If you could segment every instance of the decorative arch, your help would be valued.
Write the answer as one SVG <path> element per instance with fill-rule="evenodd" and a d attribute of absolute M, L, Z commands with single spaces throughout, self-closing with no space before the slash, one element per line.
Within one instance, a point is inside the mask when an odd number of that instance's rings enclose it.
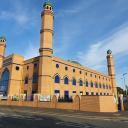
<path fill-rule="evenodd" d="M 81 78 L 79 81 L 79 85 L 82 86 L 83 86 L 83 82 Z"/>
<path fill-rule="evenodd" d="M 59 74 L 56 74 L 54 77 L 54 83 L 60 83 L 60 78 Z"/>
<path fill-rule="evenodd" d="M 99 83 L 95 82 L 95 87 L 98 88 L 98 84 Z"/>
<path fill-rule="evenodd" d="M 26 76 L 24 82 L 24 84 L 28 84 L 29 79 L 28 76 Z"/>
<path fill-rule="evenodd" d="M 99 84 L 99 88 L 102 88 L 102 86 L 100 82 Z"/>
<path fill-rule="evenodd" d="M 66 75 L 64 78 L 64 84 L 69 84 L 69 79 Z"/>
<path fill-rule="evenodd" d="M 88 83 L 89 84 L 87 79 L 86 82 L 86 87 L 88 87 Z"/>
<path fill-rule="evenodd" d="M 9 70 L 6 68 L 3 72 L 1 77 L 0 88 L 0 92 L 4 95 L 6 96 L 8 92 L 8 88 L 10 75 Z"/>
<path fill-rule="evenodd" d="M 92 88 L 93 86 L 93 82 L 91 80 L 90 84 Z"/>
<path fill-rule="evenodd" d="M 74 77 L 72 80 L 72 85 L 76 85 L 76 79 Z"/>

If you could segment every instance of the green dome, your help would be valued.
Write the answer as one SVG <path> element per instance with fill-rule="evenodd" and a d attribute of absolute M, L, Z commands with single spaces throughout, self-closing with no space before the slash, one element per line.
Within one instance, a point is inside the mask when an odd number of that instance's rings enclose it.
<path fill-rule="evenodd" d="M 46 0 L 48 1 L 44 3 L 43 7 L 47 6 L 48 5 L 52 7 L 52 5 L 50 1 L 48 0 Z"/>
<path fill-rule="evenodd" d="M 112 51 L 109 49 L 107 52 L 107 54 L 112 54 Z"/>
<path fill-rule="evenodd" d="M 71 60 L 67 60 L 70 62 L 81 66 L 81 64 L 77 61 Z"/>
<path fill-rule="evenodd" d="M 6 42 L 6 38 L 4 36 L 0 36 L 0 40 L 5 40 Z"/>

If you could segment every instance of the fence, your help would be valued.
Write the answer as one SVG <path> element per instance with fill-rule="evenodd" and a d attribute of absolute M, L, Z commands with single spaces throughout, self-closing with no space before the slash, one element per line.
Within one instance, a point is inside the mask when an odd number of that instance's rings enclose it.
<path fill-rule="evenodd" d="M 24 106 L 29 107 L 46 108 L 62 109 L 75 110 L 82 111 L 99 112 L 117 112 L 117 106 L 114 102 L 114 97 L 112 96 L 80 96 L 82 97 L 78 96 L 75 96 L 74 100 L 73 98 L 73 102 L 58 102 L 57 97 L 55 96 L 53 96 L 51 101 L 47 102 L 40 102 L 38 99 L 38 97 L 35 97 L 34 101 L 24 101 L 21 99 L 18 101 L 12 101 L 10 97 L 8 100 L 2 100 L 0 101 L 0 105 L 15 106 L 22 106 L 20 107 Z"/>

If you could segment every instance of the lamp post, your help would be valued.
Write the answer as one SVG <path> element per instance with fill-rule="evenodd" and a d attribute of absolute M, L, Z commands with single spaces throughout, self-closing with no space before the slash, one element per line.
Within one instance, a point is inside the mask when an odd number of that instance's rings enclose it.
<path fill-rule="evenodd" d="M 124 73 L 123 76 L 124 81 L 124 85 L 126 92 L 126 97 L 127 95 L 127 90 L 125 82 L 125 75 L 127 75 L 127 73 Z"/>

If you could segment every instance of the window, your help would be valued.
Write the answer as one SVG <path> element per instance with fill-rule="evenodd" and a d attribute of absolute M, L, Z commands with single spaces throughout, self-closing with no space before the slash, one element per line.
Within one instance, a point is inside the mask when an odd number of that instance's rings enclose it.
<path fill-rule="evenodd" d="M 68 67 L 65 67 L 66 72 L 68 69 Z"/>
<path fill-rule="evenodd" d="M 60 90 L 55 90 L 54 93 L 56 94 L 60 93 Z"/>
<path fill-rule="evenodd" d="M 80 74 L 82 74 L 82 71 L 80 71 Z"/>
<path fill-rule="evenodd" d="M 19 66 L 16 66 L 16 70 L 18 71 L 19 70 Z"/>
<path fill-rule="evenodd" d="M 102 93 L 99 94 L 102 96 Z"/>
<path fill-rule="evenodd" d="M 95 77 L 96 79 L 96 74 Z"/>
<path fill-rule="evenodd" d="M 88 87 L 88 81 L 86 79 L 86 87 Z"/>
<path fill-rule="evenodd" d="M 60 83 L 60 77 L 57 75 L 56 74 L 54 81 L 56 83 Z"/>
<path fill-rule="evenodd" d="M 33 75 L 33 84 L 39 83 L 38 82 L 38 75 L 39 74 L 35 73 Z"/>
<path fill-rule="evenodd" d="M 90 77 L 92 77 L 92 74 L 90 74 Z"/>
<path fill-rule="evenodd" d="M 72 81 L 72 85 L 76 85 L 76 79 L 73 79 Z"/>
<path fill-rule="evenodd" d="M 25 77 L 25 79 L 24 84 L 28 84 L 28 77 Z"/>
<path fill-rule="evenodd" d="M 103 94 L 106 95 L 106 93 Z"/>
<path fill-rule="evenodd" d="M 27 66 L 27 71 L 29 68 L 29 66 Z"/>
<path fill-rule="evenodd" d="M 6 68 L 2 75 L 0 85 L 0 91 L 4 96 L 7 95 L 8 88 L 9 78 L 9 72 Z"/>
<path fill-rule="evenodd" d="M 93 87 L 93 82 L 91 81 L 90 85 L 91 83 L 91 87 Z"/>
<path fill-rule="evenodd" d="M 37 63 L 35 63 L 34 66 L 34 68 L 37 68 Z"/>
<path fill-rule="evenodd" d="M 83 91 L 80 91 L 80 95 L 83 95 Z"/>
<path fill-rule="evenodd" d="M 73 72 L 75 72 L 75 69 L 73 69 Z"/>
<path fill-rule="evenodd" d="M 98 87 L 98 85 L 96 81 L 95 86 L 97 89 Z"/>
<path fill-rule="evenodd" d="M 99 83 L 99 88 L 103 88 L 101 86 L 101 83 Z"/>
<path fill-rule="evenodd" d="M 94 92 L 91 92 L 91 95 L 94 95 Z"/>
<path fill-rule="evenodd" d="M 80 86 L 83 86 L 83 81 L 81 79 L 79 82 Z"/>
<path fill-rule="evenodd" d="M 76 93 L 76 91 L 71 92 L 74 93 Z"/>
<path fill-rule="evenodd" d="M 64 79 L 64 84 L 68 84 L 69 82 L 68 78 L 66 76 Z"/>
<path fill-rule="evenodd" d="M 96 96 L 98 96 L 99 95 L 97 91 Z"/>
<path fill-rule="evenodd" d="M 109 93 L 106 94 L 109 95 Z"/>
<path fill-rule="evenodd" d="M 108 89 L 108 85 L 106 85 L 106 89 Z"/>
<path fill-rule="evenodd" d="M 56 68 L 59 68 L 59 64 L 56 64 Z"/>
<path fill-rule="evenodd" d="M 87 77 L 87 72 L 85 73 L 86 75 Z"/>
<path fill-rule="evenodd" d="M 89 92 L 86 92 L 87 97 L 89 94 Z"/>
<path fill-rule="evenodd" d="M 103 83 L 103 89 L 105 89 L 105 85 Z"/>

